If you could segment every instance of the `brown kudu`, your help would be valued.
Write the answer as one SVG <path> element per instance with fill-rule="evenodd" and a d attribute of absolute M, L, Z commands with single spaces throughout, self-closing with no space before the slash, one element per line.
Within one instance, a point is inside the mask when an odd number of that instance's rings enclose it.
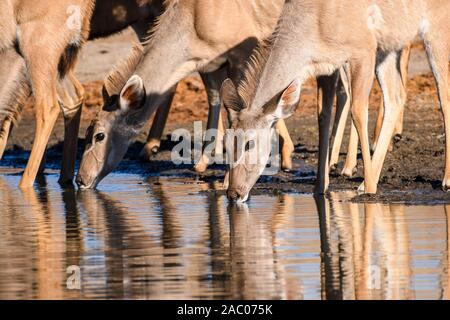
<path fill-rule="evenodd" d="M 439 0 L 399 2 L 385 1 L 327 1 L 293 0 L 286 2 L 277 30 L 268 45 L 260 49 L 254 61 L 238 91 L 230 81 L 225 82 L 224 93 L 224 102 L 231 109 L 240 111 L 235 118 L 234 129 L 260 129 L 268 134 L 274 121 L 290 116 L 298 103 L 303 82 L 311 76 L 325 76 L 322 87 L 331 91 L 336 82 L 336 70 L 348 63 L 350 64 L 352 105 L 352 115 L 361 145 L 364 167 L 364 192 L 375 193 L 385 156 L 400 112 L 402 79 L 398 67 L 402 48 L 407 46 L 419 35 L 424 42 L 438 87 L 440 102 L 444 115 L 446 136 L 450 136 L 450 122 L 448 90 L 448 55 L 450 51 L 450 38 L 446 27 L 450 10 L 450 2 Z M 384 115 L 380 138 L 372 159 L 370 152 L 367 124 L 368 118 L 368 99 L 373 81 L 375 68 L 384 96 Z M 245 162 L 248 157 L 244 156 L 242 161 L 231 168 L 229 194 L 230 198 L 246 201 L 250 190 L 259 177 L 262 164 L 250 166 Z M 333 101 L 329 100 L 318 113 L 321 125 L 319 167 L 319 177 L 316 191 L 323 194 L 328 188 L 328 150 L 330 110 Z M 446 169 L 442 187 L 447 188 L 450 184 L 450 139 L 446 141 Z M 239 149 L 244 150 L 246 140 Z"/>
<path fill-rule="evenodd" d="M 238 80 L 241 75 L 241 70 L 258 41 L 270 36 L 276 24 L 283 4 L 281 0 L 274 1 L 270 0 L 257 2 L 193 0 L 181 1 L 165 1 L 166 7 L 144 48 L 142 57 L 136 57 L 140 54 L 132 54 L 129 60 L 116 69 L 105 83 L 106 103 L 93 125 L 88 129 L 87 145 L 80 168 L 77 181 L 82 188 L 93 188 L 120 162 L 128 147 L 146 121 L 168 96 L 172 87 L 181 79 L 195 71 L 199 71 L 210 78 L 208 94 L 216 111 L 220 109 L 219 91 L 222 81 L 228 76 Z M 294 147 L 282 122 L 283 129 L 280 134 L 286 133 L 284 141 L 287 147 L 283 147 L 283 159 L 289 159 Z M 214 121 L 213 127 L 217 127 L 219 117 L 215 116 Z M 207 162 L 204 157 L 199 165 L 205 167 Z"/>
<path fill-rule="evenodd" d="M 91 40 L 101 37 L 105 37 L 120 31 L 129 26 L 133 28 L 141 42 L 146 38 L 148 30 L 162 10 L 163 0 L 130 1 L 124 0 L 97 0 L 95 4 L 91 24 L 89 39 Z M 5 149 L 8 137 L 12 129 L 18 123 L 20 114 L 31 92 L 30 82 L 27 77 L 24 58 L 13 47 L 1 53 L 0 72 L 0 77 L 2 85 L 0 99 L 0 113 L 2 117 L 2 126 L 0 130 L 0 160 Z M 82 101 L 84 90 L 71 72 L 67 78 L 77 84 L 77 92 L 73 92 L 70 83 L 62 81 L 58 84 L 58 98 L 63 106 L 65 125 L 65 138 L 61 177 L 60 181 L 64 183 L 73 181 L 76 150 L 76 146 Z"/>
<path fill-rule="evenodd" d="M 90 0 L 39 2 L 29 0 L 17 1 L 12 0 L 0 3 L 0 51 L 16 48 L 25 61 L 35 102 L 36 116 L 36 132 L 31 154 L 20 184 L 21 187 L 31 187 L 35 179 L 51 133 L 61 107 L 68 122 L 77 122 L 83 99 L 83 88 L 73 75 L 73 70 L 77 60 L 78 53 L 89 34 L 89 24 L 94 6 L 94 1 Z M 74 89 L 76 97 L 66 104 L 65 97 L 58 101 L 58 77 L 69 82 Z M 75 136 L 71 132 L 70 137 Z"/>

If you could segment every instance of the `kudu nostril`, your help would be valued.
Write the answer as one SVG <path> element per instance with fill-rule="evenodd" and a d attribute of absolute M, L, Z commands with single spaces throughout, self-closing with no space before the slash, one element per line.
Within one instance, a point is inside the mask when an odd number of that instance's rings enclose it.
<path fill-rule="evenodd" d="M 228 189 L 227 194 L 228 199 L 232 201 L 237 199 L 238 197 L 238 193 L 234 190 L 229 190 Z"/>

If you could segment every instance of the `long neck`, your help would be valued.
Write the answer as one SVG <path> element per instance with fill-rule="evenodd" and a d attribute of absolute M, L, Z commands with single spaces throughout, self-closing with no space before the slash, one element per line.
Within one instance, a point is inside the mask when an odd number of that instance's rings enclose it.
<path fill-rule="evenodd" d="M 315 42 L 310 40 L 316 32 L 316 9 L 307 6 L 301 9 L 290 2 L 286 3 L 279 21 L 276 33 L 271 43 L 270 47 L 265 53 L 265 63 L 262 68 L 254 93 L 254 97 L 252 103 L 252 107 L 257 108 L 261 108 L 268 103 L 271 99 L 282 91 L 295 79 L 300 79 L 302 83 L 308 76 L 311 60 L 314 55 L 315 47 Z"/>
<path fill-rule="evenodd" d="M 190 50 L 193 41 L 195 41 L 195 35 L 193 29 L 190 25 L 192 20 L 188 13 L 180 12 L 182 8 L 177 7 L 179 2 L 175 1 L 169 4 L 165 12 L 161 17 L 159 22 L 145 47 L 145 53 L 143 59 L 137 68 L 135 73 L 143 79 L 147 94 L 147 98 L 145 107 L 146 111 L 146 116 L 150 117 L 153 112 L 157 109 L 169 90 L 181 80 L 193 72 L 197 70 L 197 63 Z"/>

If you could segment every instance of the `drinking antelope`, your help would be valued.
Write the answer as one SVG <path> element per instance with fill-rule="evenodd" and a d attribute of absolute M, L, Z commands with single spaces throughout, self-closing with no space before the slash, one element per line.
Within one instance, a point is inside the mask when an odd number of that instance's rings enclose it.
<path fill-rule="evenodd" d="M 20 183 L 20 187 L 31 187 L 35 179 L 50 135 L 61 107 L 67 122 L 77 121 L 83 100 L 83 89 L 81 85 L 72 74 L 79 51 L 89 34 L 89 24 L 94 4 L 94 0 L 87 0 L 38 2 L 27 0 L 12 0 L 0 3 L 0 51 L 16 48 L 23 58 L 26 64 L 35 101 L 36 111 L 36 131 L 32 151 L 26 168 Z M 65 103 L 65 97 L 61 99 L 63 103 L 58 102 L 58 77 L 67 79 L 75 89 L 76 99 L 70 99 L 69 103 Z M 76 140 L 78 136 L 73 133 L 69 134 L 71 140 Z M 65 168 L 70 170 L 70 165 Z"/>
<path fill-rule="evenodd" d="M 84 188 L 93 188 L 110 172 L 117 166 L 130 144 L 144 124 L 167 97 L 171 88 L 184 77 L 195 71 L 199 71 L 209 78 L 204 80 L 209 84 L 208 93 L 210 102 L 215 110 L 213 114 L 218 115 L 220 108 L 219 92 L 221 83 L 227 76 L 237 80 L 241 77 L 241 71 L 257 42 L 269 36 L 273 31 L 280 14 L 284 1 L 280 0 L 272 1 L 244 2 L 236 0 L 220 0 L 216 1 L 198 0 L 190 0 L 182 1 L 170 0 L 165 2 L 167 7 L 161 16 L 149 39 L 145 44 L 142 58 L 135 53 L 109 76 L 105 84 L 106 103 L 93 125 L 88 129 L 87 144 L 77 178 L 78 184 Z M 285 143 L 282 152 L 284 160 L 289 161 L 294 148 L 283 122 L 279 122 L 280 132 Z M 206 168 L 208 160 L 203 157 L 197 168 L 200 172 Z M 209 121 L 211 127 L 217 127 L 218 116 Z"/>
<path fill-rule="evenodd" d="M 237 91 L 232 81 L 225 81 L 223 89 L 224 103 L 233 115 L 235 129 L 260 129 L 267 137 L 274 121 L 288 117 L 292 114 L 300 98 L 301 86 L 306 79 L 318 75 L 321 92 L 332 92 L 337 78 L 336 71 L 349 61 L 351 76 L 352 116 L 361 144 L 364 168 L 364 189 L 366 193 L 376 193 L 379 176 L 400 109 L 401 75 L 397 68 L 401 50 L 414 40 L 417 34 L 423 39 L 438 87 L 441 106 L 444 114 L 446 137 L 450 135 L 450 115 L 448 107 L 448 57 L 450 46 L 446 25 L 450 8 L 450 2 L 439 0 L 420 0 L 404 2 L 381 1 L 331 1 L 294 0 L 286 2 L 276 32 L 267 45 L 260 48 Z M 228 193 L 230 198 L 244 202 L 266 163 L 248 166 L 249 150 L 231 169 Z M 368 100 L 374 76 L 375 66 L 384 97 L 384 119 L 379 141 L 372 160 L 370 152 L 367 126 Z M 324 193 L 328 187 L 328 146 L 330 110 L 333 99 L 327 99 L 319 112 L 320 132 L 320 148 L 317 193 Z M 444 190 L 450 186 L 450 139 L 446 139 L 446 168 L 443 183 Z M 244 150 L 248 140 L 238 145 L 238 150 Z M 266 158 L 270 150 L 265 149 L 262 158 Z"/>

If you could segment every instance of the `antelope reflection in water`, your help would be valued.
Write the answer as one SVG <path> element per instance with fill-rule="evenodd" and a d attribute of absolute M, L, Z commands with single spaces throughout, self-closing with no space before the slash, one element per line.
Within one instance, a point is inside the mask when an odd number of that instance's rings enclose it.
<path fill-rule="evenodd" d="M 22 191 L 12 188 L 20 177 L 6 176 L 0 178 L 0 298 L 42 298 L 47 299 L 70 298 L 152 298 L 161 299 L 172 298 L 299 299 L 382 299 L 449 298 L 449 207 L 405 207 L 400 205 L 356 204 L 348 201 L 352 193 L 333 193 L 328 199 L 297 195 L 255 196 L 247 206 L 229 205 L 226 197 L 207 190 L 218 188 L 217 184 L 187 182 L 181 179 L 151 178 L 141 184 L 127 177 L 119 178 L 121 186 L 118 190 L 116 184 L 102 192 L 78 192 L 72 189 L 60 190 L 54 177 L 50 177 L 47 186 L 43 179 L 37 188 Z M 66 269 L 70 265 L 81 266 L 81 290 L 68 290 Z"/>

